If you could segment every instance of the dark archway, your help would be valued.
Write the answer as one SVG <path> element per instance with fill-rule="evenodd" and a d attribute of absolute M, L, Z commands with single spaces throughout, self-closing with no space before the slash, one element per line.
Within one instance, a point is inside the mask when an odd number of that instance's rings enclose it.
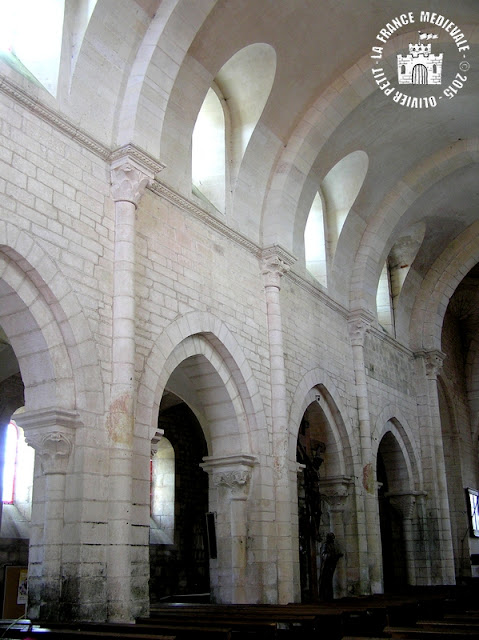
<path fill-rule="evenodd" d="M 309 405 L 304 414 L 298 434 L 297 445 L 297 460 L 303 467 L 298 476 L 298 518 L 301 598 L 304 603 L 321 599 L 320 586 L 321 564 L 320 551 L 328 533 L 334 533 L 342 538 L 341 532 L 335 532 L 328 511 L 323 503 L 320 492 L 320 479 L 331 478 L 339 475 L 338 448 L 326 411 L 321 405 L 322 396 L 318 394 L 317 399 Z"/>
<path fill-rule="evenodd" d="M 163 536 L 160 528 L 150 529 L 150 602 L 154 604 L 174 596 L 182 600 L 197 599 L 199 594 L 203 594 L 204 599 L 209 599 L 209 562 L 206 532 L 206 519 L 205 515 L 208 510 L 208 476 L 199 465 L 208 454 L 206 441 L 199 422 L 189 407 L 173 394 L 165 392 L 160 408 L 158 426 L 174 450 L 174 516 Z"/>
<path fill-rule="evenodd" d="M 378 449 L 377 464 L 378 499 L 383 567 L 384 592 L 397 592 L 405 589 L 408 582 L 405 542 L 403 532 L 403 523 L 401 515 L 393 506 L 390 499 L 390 493 L 404 487 L 403 483 L 406 476 L 406 467 L 402 452 L 396 439 L 391 432 L 387 432 L 382 439 Z"/>

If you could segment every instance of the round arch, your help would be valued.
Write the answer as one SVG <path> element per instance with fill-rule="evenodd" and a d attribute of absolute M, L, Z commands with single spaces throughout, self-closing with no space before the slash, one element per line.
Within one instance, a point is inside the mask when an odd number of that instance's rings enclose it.
<path fill-rule="evenodd" d="M 443 322 L 449 301 L 457 287 L 470 270 L 479 262 L 479 222 L 475 222 L 455 239 L 439 257 L 429 270 L 416 296 L 411 315 L 410 326 L 411 343 L 410 348 L 416 351 L 423 349 L 428 350 L 441 349 L 441 338 Z"/>
<path fill-rule="evenodd" d="M 0 222 L 0 273 L 2 302 L 0 314 L 0 322 L 18 358 L 25 387 L 25 403 L 28 410 L 55 406 L 60 408 L 89 410 L 89 395 L 95 394 L 95 406 L 100 413 L 104 403 L 103 388 L 97 354 L 88 324 L 77 298 L 56 264 L 27 232 L 14 227 L 8 223 Z"/>
<path fill-rule="evenodd" d="M 224 406 L 229 405 L 232 413 L 224 414 L 223 426 L 227 425 L 228 434 L 236 436 L 238 453 L 257 453 L 264 450 L 260 443 L 260 433 L 265 427 L 266 422 L 260 394 L 251 369 L 239 344 L 226 326 L 212 314 L 205 312 L 193 312 L 185 315 L 166 329 L 152 348 L 146 362 L 139 386 L 136 423 L 139 431 L 151 440 L 157 428 L 156 422 L 162 395 L 173 373 L 189 358 L 197 358 L 195 364 L 216 386 L 217 393 L 221 391 Z M 216 416 L 207 412 L 207 403 L 192 400 L 192 406 L 202 426 L 206 425 L 207 420 L 213 419 L 213 424 L 220 424 Z M 199 398 L 198 389 L 190 389 L 191 398 Z M 220 433 L 215 434 L 208 426 L 210 438 L 220 437 Z"/>
<path fill-rule="evenodd" d="M 403 220 L 404 215 L 414 202 L 430 188 L 458 169 L 476 162 L 474 150 L 479 150 L 479 139 L 459 141 L 442 149 L 419 164 L 399 181 L 385 198 L 368 225 L 362 237 L 355 261 L 355 265 L 351 264 L 352 273 L 350 289 L 350 300 L 352 309 L 362 308 L 375 309 L 375 293 L 381 270 L 394 241 L 393 234 L 399 225 L 406 227 L 414 224 L 417 220 Z"/>

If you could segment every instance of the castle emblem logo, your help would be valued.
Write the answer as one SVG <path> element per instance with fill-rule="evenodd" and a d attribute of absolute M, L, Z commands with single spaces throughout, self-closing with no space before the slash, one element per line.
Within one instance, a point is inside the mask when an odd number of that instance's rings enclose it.
<path fill-rule="evenodd" d="M 431 44 L 423 44 L 421 40 L 438 39 L 437 34 L 425 33 L 419 32 L 419 42 L 416 44 L 409 43 L 409 54 L 405 55 L 397 54 L 397 62 L 398 84 L 441 84 L 442 71 L 443 53 L 436 55 L 432 54 L 431 49 Z"/>
<path fill-rule="evenodd" d="M 372 66 L 371 70 L 374 80 L 381 91 L 399 105 L 411 108 L 433 108 L 439 106 L 441 100 L 454 98 L 461 90 L 466 82 L 470 65 L 466 58 L 466 54 L 470 49 L 467 39 L 460 27 L 444 16 L 434 12 L 422 11 L 415 13 L 411 11 L 395 17 L 380 30 L 376 37 L 377 42 L 372 48 L 371 56 Z M 394 38 L 401 35 L 401 31 L 414 32 L 415 28 L 418 35 L 416 43 L 414 35 L 409 42 L 408 52 L 397 53 L 404 39 Z M 397 78 L 389 78 L 392 59 L 397 65 Z M 433 51 L 432 41 L 440 40 L 441 46 L 433 46 L 436 50 L 444 47 L 444 51 Z M 425 30 L 417 30 L 417 22 L 425 25 Z M 439 27 L 434 32 L 430 32 L 431 27 Z M 448 64 L 444 67 L 443 63 L 446 56 Z M 453 57 L 457 58 L 457 67 L 454 63 Z"/>

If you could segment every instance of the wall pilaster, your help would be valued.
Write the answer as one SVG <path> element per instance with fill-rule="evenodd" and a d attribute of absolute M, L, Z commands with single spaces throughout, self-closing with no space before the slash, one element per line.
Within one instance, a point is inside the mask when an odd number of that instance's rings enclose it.
<path fill-rule="evenodd" d="M 419 352 L 415 354 L 417 367 L 418 389 L 417 404 L 424 479 L 424 487 L 428 497 L 426 504 L 429 533 L 429 545 L 431 557 L 432 584 L 455 584 L 455 573 L 451 526 L 449 514 L 449 505 L 439 402 L 437 382 L 445 357 L 443 353 L 437 350 Z"/>
<path fill-rule="evenodd" d="M 277 548 L 280 552 L 277 559 L 277 572 L 278 600 L 280 604 L 294 601 L 294 566 L 297 561 L 297 549 L 292 549 L 292 519 L 290 462 L 288 458 L 289 442 L 289 428 L 287 415 L 286 384 L 282 321 L 280 299 L 281 280 L 293 262 L 293 257 L 277 245 L 264 250 L 262 256 L 262 273 L 264 282 L 266 301 L 268 334 L 270 355 L 272 437 L 275 492 L 277 539 Z"/>
<path fill-rule="evenodd" d="M 358 508 L 358 516 L 360 588 L 363 593 L 381 593 L 383 588 L 380 532 L 377 502 L 377 487 L 374 456 L 372 451 L 371 428 L 364 350 L 365 339 L 373 320 L 371 315 L 362 311 L 350 315 L 348 321 L 349 333 L 353 356 L 359 427 L 361 456 L 363 468 L 362 489 L 363 501 L 363 509 Z M 362 518 L 361 510 L 365 514 Z"/>
<path fill-rule="evenodd" d="M 112 154 L 111 171 L 111 194 L 115 204 L 115 228 L 112 327 L 112 376 L 111 395 L 107 421 L 110 449 L 108 588 L 108 619 L 112 621 L 131 620 L 133 616 L 131 550 L 132 488 L 132 464 L 135 404 L 135 362 L 136 342 L 135 319 L 135 281 L 136 261 L 135 250 L 136 234 L 135 229 L 136 209 L 146 189 L 162 166 L 131 145 L 127 145 Z M 147 585 L 143 585 L 144 598 L 148 598 Z M 142 588 L 137 584 L 137 592 Z"/>

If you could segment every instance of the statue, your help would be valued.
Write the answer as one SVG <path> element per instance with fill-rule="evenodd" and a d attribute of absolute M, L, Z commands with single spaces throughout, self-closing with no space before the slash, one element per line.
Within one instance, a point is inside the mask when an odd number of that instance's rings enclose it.
<path fill-rule="evenodd" d="M 326 535 L 326 539 L 321 547 L 320 554 L 321 560 L 319 582 L 319 599 L 323 601 L 328 601 L 333 600 L 333 575 L 338 561 L 343 555 L 338 549 L 335 540 L 334 533 L 330 532 Z"/>

